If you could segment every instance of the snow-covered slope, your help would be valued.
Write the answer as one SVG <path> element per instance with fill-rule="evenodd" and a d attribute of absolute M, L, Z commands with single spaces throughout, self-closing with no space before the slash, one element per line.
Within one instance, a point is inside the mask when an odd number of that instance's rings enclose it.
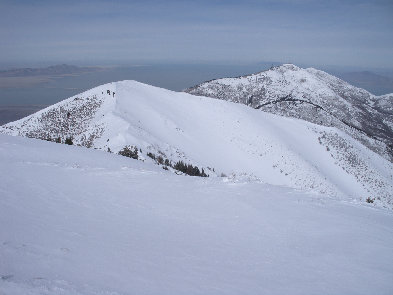
<path fill-rule="evenodd" d="M 155 165 L 100 151 L 25 138 L 0 135 L 0 295 L 20 295 L 165 294 L 379 294 L 391 294 L 393 287 L 393 218 L 392 211 L 375 208 L 366 203 L 358 204 L 339 201 L 314 193 L 307 193 L 287 188 L 254 182 L 244 183 L 230 181 L 226 178 L 206 178 L 178 176 L 166 171 Z"/>
<path fill-rule="evenodd" d="M 393 165 L 346 134 L 334 128 L 323 127 L 297 119 L 283 117 L 262 112 L 243 105 L 215 99 L 174 92 L 131 81 L 124 81 L 100 86 L 59 103 L 21 120 L 3 126 L 1 132 L 16 135 L 46 139 L 73 137 L 73 143 L 116 153 L 126 146 L 136 146 L 139 150 L 140 159 L 153 162 L 146 154 L 151 153 L 173 163 L 180 160 L 202 168 L 211 176 L 224 174 L 237 179 L 252 179 L 271 184 L 321 192 L 333 197 L 348 198 L 364 201 L 368 198 L 376 199 L 374 205 L 378 205 L 391 207 L 393 198 Z"/>
<path fill-rule="evenodd" d="M 256 74 L 234 78 L 226 78 L 209 81 L 185 90 L 188 93 L 242 103 L 261 110 L 290 117 L 300 118 L 320 125 L 336 127 L 348 134 L 376 152 L 393 162 L 393 95 L 375 96 L 363 89 L 355 87 L 338 78 L 316 69 L 312 68 L 303 69 L 291 64 L 285 64 Z"/>

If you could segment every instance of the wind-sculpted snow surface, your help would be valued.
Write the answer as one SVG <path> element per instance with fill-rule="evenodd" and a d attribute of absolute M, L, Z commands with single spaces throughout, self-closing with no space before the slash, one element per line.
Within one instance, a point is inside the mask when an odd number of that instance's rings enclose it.
<path fill-rule="evenodd" d="M 311 68 L 303 69 L 291 64 L 287 64 L 256 74 L 234 78 L 226 78 L 209 81 L 185 90 L 186 92 L 196 95 L 206 96 L 244 104 L 265 111 L 276 114 L 303 119 L 320 125 L 336 127 L 350 135 L 387 159 L 393 162 L 393 95 L 387 95 L 378 97 L 361 88 L 357 88 L 327 73 Z"/>
<path fill-rule="evenodd" d="M 140 160 L 147 162 L 158 162 L 165 168 L 175 172 L 172 168 L 164 164 L 166 160 L 171 163 L 182 161 L 204 169 L 210 176 L 226 175 L 234 179 L 253 179 L 266 183 L 322 193 L 330 197 L 365 201 L 375 199 L 373 205 L 392 208 L 393 190 L 393 164 L 366 148 L 351 137 L 335 128 L 319 126 L 302 120 L 265 113 L 240 104 L 161 89 L 133 81 L 123 81 L 103 85 L 71 98 L 21 120 L 3 126 L 1 132 L 13 135 L 22 135 L 46 139 L 46 135 L 52 138 L 72 136 L 75 144 L 117 153 L 126 147 L 131 147 Z"/>
<path fill-rule="evenodd" d="M 392 211 L 374 207 L 364 202 L 338 200 L 320 194 L 260 183 L 255 181 L 213 177 L 207 178 L 177 176 L 154 165 L 101 151 L 0 134 L 0 295 L 47 295 L 204 294 L 248 294 L 252 295 L 299 294 L 391 294 L 393 287 L 393 218 Z M 321 141 L 327 145 L 328 137 L 321 134 Z"/>

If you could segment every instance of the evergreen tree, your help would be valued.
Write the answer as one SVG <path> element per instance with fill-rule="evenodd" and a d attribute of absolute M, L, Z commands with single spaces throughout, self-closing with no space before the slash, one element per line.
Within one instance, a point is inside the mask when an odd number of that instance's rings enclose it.
<path fill-rule="evenodd" d="M 127 146 L 122 149 L 124 150 L 119 151 L 118 154 L 124 156 L 135 159 L 138 159 L 139 157 L 138 155 L 138 151 L 137 147 L 129 147 Z"/>
<path fill-rule="evenodd" d="M 173 167 L 173 168 L 184 173 L 188 175 L 193 176 L 208 177 L 202 168 L 202 173 L 197 166 L 194 166 L 190 164 L 186 164 L 182 161 L 177 161 Z"/>
<path fill-rule="evenodd" d="M 65 144 L 72 145 L 73 145 L 72 137 L 67 137 L 65 141 Z"/>

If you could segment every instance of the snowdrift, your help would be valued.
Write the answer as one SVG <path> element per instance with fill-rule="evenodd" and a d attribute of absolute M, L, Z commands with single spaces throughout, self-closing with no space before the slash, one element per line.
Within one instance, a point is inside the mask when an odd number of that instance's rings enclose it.
<path fill-rule="evenodd" d="M 153 164 L 131 159 L 101 151 L 0 134 L 0 293 L 5 295 L 112 294 L 342 294 L 390 294 L 392 289 L 393 261 L 391 247 L 393 243 L 393 216 L 390 210 L 374 208 L 371 204 L 341 201 L 313 192 L 307 192 L 256 182 L 243 182 L 217 177 L 203 178 L 176 175 Z"/>

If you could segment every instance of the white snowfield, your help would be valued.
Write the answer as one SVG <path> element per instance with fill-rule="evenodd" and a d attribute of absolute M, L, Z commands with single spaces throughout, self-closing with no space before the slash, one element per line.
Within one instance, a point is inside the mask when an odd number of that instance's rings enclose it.
<path fill-rule="evenodd" d="M 202 178 L 176 175 L 155 165 L 101 151 L 0 134 L 0 294 L 5 295 L 160 294 L 393 294 L 393 214 L 391 210 L 376 208 L 366 203 L 353 203 L 312 192 L 308 192 L 257 182 L 241 182 L 219 177 Z"/>
<path fill-rule="evenodd" d="M 285 186 L 297 189 L 315 191 L 334 197 L 363 202 L 368 198 L 375 199 L 373 206 L 393 207 L 393 164 L 365 147 L 354 139 L 336 128 L 317 125 L 302 120 L 265 113 L 242 105 L 210 98 L 175 92 L 132 81 L 124 81 L 103 85 L 68 99 L 23 119 L 0 127 L 2 133 L 39 138 L 53 138 L 72 136 L 74 143 L 107 151 L 117 152 L 128 145 L 136 146 L 142 150 L 141 159 L 152 161 L 146 154 L 151 152 L 173 162 L 180 160 L 205 169 L 211 176 L 224 174 L 236 179 L 254 179 L 269 184 Z"/>

